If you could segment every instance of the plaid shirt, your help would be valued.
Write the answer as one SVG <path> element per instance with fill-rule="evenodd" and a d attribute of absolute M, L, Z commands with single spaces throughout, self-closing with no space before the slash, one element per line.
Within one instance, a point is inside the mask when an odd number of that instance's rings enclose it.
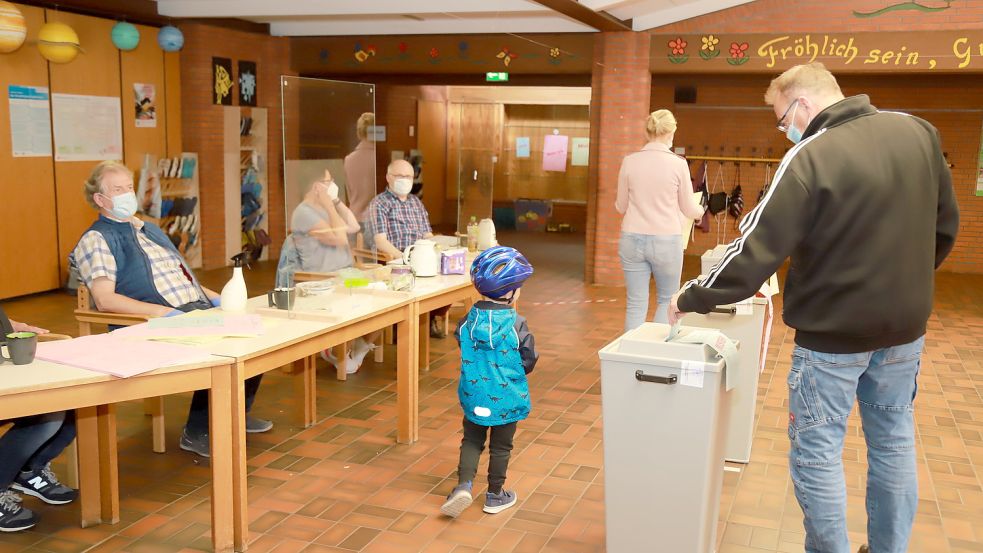
<path fill-rule="evenodd" d="M 371 221 L 372 237 L 378 234 L 385 234 L 388 241 L 401 251 L 405 249 L 427 234 L 432 232 L 427 211 L 421 200 L 411 193 L 404 202 L 388 189 L 374 197 L 369 205 L 369 220 Z"/>
<path fill-rule="evenodd" d="M 138 242 L 144 252 L 149 258 L 154 285 L 158 293 L 174 308 L 194 301 L 207 299 L 199 289 L 196 283 L 190 280 L 182 267 L 183 261 L 179 256 L 153 242 L 141 230 L 137 232 Z M 96 278 L 104 277 L 115 283 L 117 279 L 117 267 L 115 259 L 104 237 L 98 231 L 89 231 L 83 235 L 74 252 L 74 258 L 81 278 L 86 285 L 90 287 Z"/>

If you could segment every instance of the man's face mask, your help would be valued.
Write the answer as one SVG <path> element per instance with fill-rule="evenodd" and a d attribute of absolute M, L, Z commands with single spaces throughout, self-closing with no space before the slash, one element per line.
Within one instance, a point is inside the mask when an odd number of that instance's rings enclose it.
<path fill-rule="evenodd" d="M 108 210 L 117 220 L 127 220 L 134 216 L 138 209 L 138 203 L 134 192 L 130 191 L 113 197 L 105 196 L 111 200 L 113 204 L 112 208 Z"/>
<path fill-rule="evenodd" d="M 402 178 L 395 178 L 392 184 L 391 188 L 394 193 L 400 196 L 405 196 L 409 194 L 412 189 L 413 182 L 411 178 L 400 177 Z"/>
<path fill-rule="evenodd" d="M 799 102 L 797 98 L 790 106 L 791 110 L 790 114 L 787 108 L 786 115 L 781 118 L 777 126 L 780 131 L 784 132 L 787 138 L 794 144 L 796 144 L 802 140 L 802 133 L 795 125 L 795 116 Z"/>

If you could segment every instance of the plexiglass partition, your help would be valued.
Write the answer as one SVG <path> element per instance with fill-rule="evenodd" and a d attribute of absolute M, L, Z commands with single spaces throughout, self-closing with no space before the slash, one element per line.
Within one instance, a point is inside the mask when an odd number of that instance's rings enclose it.
<path fill-rule="evenodd" d="M 368 202 L 376 193 L 376 162 L 375 87 L 371 84 L 282 76 L 281 83 L 283 138 L 284 195 L 287 235 L 284 251 L 287 256 L 294 246 L 304 250 L 304 244 L 293 243 L 291 232 L 296 215 L 298 223 L 306 211 L 297 209 L 316 183 L 329 176 L 338 185 L 339 197 L 351 210 L 360 223 L 364 220 Z M 317 272 L 323 267 L 308 266 L 298 267 L 296 261 L 278 273 L 277 286 L 292 286 L 294 270 Z"/>

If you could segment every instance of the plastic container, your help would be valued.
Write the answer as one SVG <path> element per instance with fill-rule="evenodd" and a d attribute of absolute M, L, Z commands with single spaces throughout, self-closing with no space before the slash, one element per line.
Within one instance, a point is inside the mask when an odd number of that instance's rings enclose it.
<path fill-rule="evenodd" d="M 247 304 L 248 296 L 247 290 L 242 271 L 242 264 L 245 254 L 241 253 L 231 257 L 234 263 L 233 276 L 222 289 L 221 294 L 221 309 L 226 312 L 233 313 L 245 313 Z"/>
<path fill-rule="evenodd" d="M 726 390 L 724 360 L 715 360 L 715 353 L 706 345 L 665 342 L 670 325 L 646 323 L 622 336 L 600 350 L 605 479 L 606 551 L 610 553 L 634 553 L 648 551 L 711 553 L 714 549 L 724 468 L 725 418 L 731 393 Z M 693 328 L 683 327 L 681 333 L 691 332 Z"/>

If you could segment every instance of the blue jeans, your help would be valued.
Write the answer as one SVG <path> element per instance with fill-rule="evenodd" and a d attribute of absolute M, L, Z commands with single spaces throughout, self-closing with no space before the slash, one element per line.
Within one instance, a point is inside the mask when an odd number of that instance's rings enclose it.
<path fill-rule="evenodd" d="M 625 331 L 631 330 L 644 323 L 648 312 L 650 275 L 655 277 L 657 296 L 657 307 L 654 320 L 660 323 L 668 323 L 668 308 L 672 295 L 679 290 L 683 259 L 683 253 L 680 235 L 648 235 L 622 232 L 619 244 L 619 254 L 624 272 L 627 298 L 626 303 Z"/>
<path fill-rule="evenodd" d="M 847 418 L 857 398 L 867 449 L 868 472 L 866 496 L 868 545 L 874 553 L 902 553 L 906 551 L 917 504 L 917 479 L 914 437 L 913 403 L 917 389 L 917 378 L 924 341 L 923 337 L 907 344 L 862 353 L 838 354 L 821 353 L 796 346 L 788 379 L 789 403 L 790 473 L 798 502 L 803 511 L 806 534 L 805 549 L 807 553 L 851 553 L 846 524 L 846 494 L 842 455 Z"/>
<path fill-rule="evenodd" d="M 0 492 L 6 491 L 20 471 L 38 471 L 60 454 L 76 437 L 75 414 L 73 410 L 68 410 L 14 419 L 0 422 L 13 422 L 13 426 L 0 438 Z"/>

